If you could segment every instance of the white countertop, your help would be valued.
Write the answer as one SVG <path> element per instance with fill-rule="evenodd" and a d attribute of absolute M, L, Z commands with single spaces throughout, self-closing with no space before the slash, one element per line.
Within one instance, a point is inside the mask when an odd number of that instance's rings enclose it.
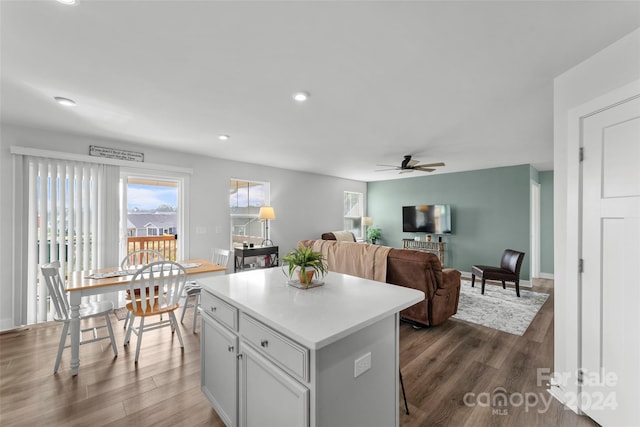
<path fill-rule="evenodd" d="M 324 285 L 308 289 L 299 289 L 287 284 L 288 278 L 280 267 L 266 269 L 260 269 L 197 280 L 203 288 L 310 349 L 319 349 L 424 299 L 424 293 L 417 290 L 332 272 L 323 277 Z"/>

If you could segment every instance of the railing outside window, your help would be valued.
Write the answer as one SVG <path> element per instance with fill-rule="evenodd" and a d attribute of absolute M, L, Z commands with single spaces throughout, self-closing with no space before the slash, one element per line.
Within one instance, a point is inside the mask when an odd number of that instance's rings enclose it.
<path fill-rule="evenodd" d="M 176 261 L 177 245 L 177 237 L 174 235 L 164 235 L 162 236 L 128 237 L 128 253 L 143 249 L 151 249 L 160 252 L 166 260 Z"/>

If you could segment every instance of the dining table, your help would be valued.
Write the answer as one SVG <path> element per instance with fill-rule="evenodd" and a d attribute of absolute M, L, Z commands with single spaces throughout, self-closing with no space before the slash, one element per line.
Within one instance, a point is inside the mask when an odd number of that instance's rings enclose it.
<path fill-rule="evenodd" d="M 71 361 L 70 365 L 73 376 L 77 375 L 80 367 L 79 349 L 80 345 L 80 319 L 79 314 L 82 298 L 89 296 L 109 293 L 127 289 L 137 269 L 133 268 L 124 270 L 120 267 L 111 267 L 107 268 L 70 272 L 66 285 L 66 290 L 69 294 L 69 300 L 71 312 L 70 328 L 71 342 Z M 177 262 L 184 267 L 188 275 L 188 281 L 224 274 L 227 268 L 203 259 L 194 259 Z"/>

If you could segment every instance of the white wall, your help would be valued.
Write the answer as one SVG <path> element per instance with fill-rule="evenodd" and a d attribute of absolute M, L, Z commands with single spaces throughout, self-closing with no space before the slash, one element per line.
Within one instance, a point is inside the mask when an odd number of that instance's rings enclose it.
<path fill-rule="evenodd" d="M 8 150 L 13 145 L 88 155 L 89 144 L 144 152 L 145 162 L 178 166 L 193 169 L 194 173 L 190 180 L 191 186 L 189 205 L 186 210 L 189 220 L 189 244 L 185 256 L 191 258 L 209 258 L 212 247 L 228 247 L 230 229 L 228 199 L 230 178 L 237 178 L 271 182 L 271 203 L 276 213 L 276 220 L 271 223 L 271 238 L 280 248 L 281 255 L 294 248 L 298 240 L 319 238 L 322 232 L 343 229 L 343 191 L 352 191 L 366 193 L 366 183 L 362 182 L 263 166 L 163 150 L 121 141 L 105 140 L 6 125 L 3 124 L 0 133 L 0 225 L 2 243 L 0 250 L 0 330 L 14 328 L 12 305 L 13 285 L 11 232 L 13 228 L 12 217 L 13 208 L 11 204 L 13 187 L 12 157 Z M 206 229 L 206 234 L 195 234 L 196 227 Z"/>
<path fill-rule="evenodd" d="M 640 28 L 555 79 L 554 98 L 554 240 L 555 254 L 554 258 L 555 276 L 555 307 L 554 311 L 555 333 L 554 370 L 558 373 L 575 373 L 578 367 L 578 287 L 578 216 L 579 212 L 578 185 L 578 145 L 568 141 L 569 124 L 568 119 L 569 111 L 612 91 L 640 79 Z M 567 391 L 572 394 L 578 391 L 573 377 L 569 382 Z"/>

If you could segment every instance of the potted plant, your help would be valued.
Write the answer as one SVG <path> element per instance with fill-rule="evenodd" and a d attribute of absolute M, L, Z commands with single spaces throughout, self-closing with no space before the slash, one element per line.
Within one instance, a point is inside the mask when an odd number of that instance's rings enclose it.
<path fill-rule="evenodd" d="M 298 274 L 299 282 L 307 287 L 312 281 L 314 276 L 323 277 L 327 274 L 328 269 L 324 255 L 320 252 L 316 252 L 311 249 L 312 248 L 301 245 L 299 247 L 285 255 L 281 260 L 288 263 L 288 270 L 289 278 L 292 279 L 295 272 Z"/>
<path fill-rule="evenodd" d="M 376 241 L 381 238 L 381 229 L 376 227 L 369 227 L 367 231 L 367 235 L 368 239 L 372 244 L 376 244 Z"/>

